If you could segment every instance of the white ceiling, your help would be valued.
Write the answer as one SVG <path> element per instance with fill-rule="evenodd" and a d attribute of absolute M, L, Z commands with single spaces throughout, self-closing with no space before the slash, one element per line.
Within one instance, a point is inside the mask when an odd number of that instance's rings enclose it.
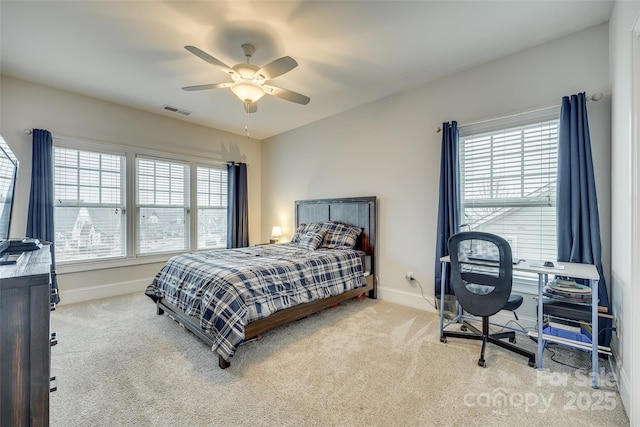
<path fill-rule="evenodd" d="M 0 5 L 0 70 L 4 74 L 243 135 L 248 122 L 251 138 L 263 139 L 436 79 L 607 21 L 613 6 L 612 0 L 530 1 L 194 1 L 2 1 Z M 185 50 L 184 45 L 195 45 L 230 66 L 245 61 L 240 45 L 251 42 L 258 49 L 250 62 L 260 67 L 286 54 L 299 62 L 297 68 L 273 80 L 272 84 L 310 96 L 311 101 L 306 107 L 266 95 L 259 102 L 258 113 L 246 115 L 242 103 L 227 89 L 187 92 L 180 89 L 185 86 L 231 81 L 229 76 Z M 189 117 L 163 111 L 164 104 L 193 112 Z"/>

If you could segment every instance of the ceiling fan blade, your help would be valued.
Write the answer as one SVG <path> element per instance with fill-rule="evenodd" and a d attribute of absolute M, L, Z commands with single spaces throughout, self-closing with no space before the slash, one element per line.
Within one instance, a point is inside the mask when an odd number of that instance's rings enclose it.
<path fill-rule="evenodd" d="M 185 49 L 202 59 L 210 64 L 215 66 L 227 73 L 231 73 L 233 72 L 230 67 L 225 64 L 207 53 L 196 47 L 187 45 L 189 46 L 185 46 Z"/>
<path fill-rule="evenodd" d="M 310 98 L 306 96 L 290 90 L 268 85 L 263 85 L 266 93 L 280 98 L 288 101 L 304 105 L 306 105 L 310 102 Z"/>
<path fill-rule="evenodd" d="M 249 113 L 253 113 L 257 112 L 257 102 L 254 102 L 250 103 L 244 103 L 244 107 L 246 112 Z"/>
<path fill-rule="evenodd" d="M 273 79 L 297 67 L 298 63 L 292 58 L 288 56 L 286 56 L 271 62 L 260 69 L 255 74 L 264 76 L 265 81 Z"/>
<path fill-rule="evenodd" d="M 232 83 L 228 83 L 210 84 L 198 85 L 185 87 L 181 88 L 186 91 L 195 91 L 211 89 L 231 87 Z"/>

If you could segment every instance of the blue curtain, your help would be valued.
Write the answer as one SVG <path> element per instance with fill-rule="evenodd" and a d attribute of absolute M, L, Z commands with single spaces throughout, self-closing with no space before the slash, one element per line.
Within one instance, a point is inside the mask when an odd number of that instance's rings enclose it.
<path fill-rule="evenodd" d="M 443 122 L 442 134 L 439 205 L 435 259 L 435 295 L 439 298 L 441 291 L 441 265 L 440 258 L 448 255 L 448 243 L 449 237 L 456 233 L 460 224 L 460 216 L 461 212 L 460 201 L 458 151 L 458 135 L 457 122 L 452 120 L 451 124 Z M 445 286 L 444 293 L 450 295 L 454 293 L 451 283 L 450 268 L 444 282 Z"/>
<path fill-rule="evenodd" d="M 560 116 L 559 133 L 557 195 L 557 241 L 559 261 L 594 264 L 600 275 L 598 290 L 599 305 L 611 309 L 601 262 L 601 245 L 598 208 L 587 113 L 585 92 L 580 94 L 563 97 Z M 599 318 L 599 343 L 608 347 L 611 339 L 611 319 Z"/>
<path fill-rule="evenodd" d="M 36 238 L 42 241 L 51 242 L 52 271 L 55 270 L 55 256 L 54 207 L 53 162 L 53 143 L 51 134 L 48 130 L 32 129 L 32 165 L 31 188 L 26 231 L 27 237 Z M 60 301 L 57 290 L 57 282 L 56 275 L 52 273 L 52 302 L 56 303 Z"/>
<path fill-rule="evenodd" d="M 247 169 L 245 163 L 238 163 L 232 162 L 227 165 L 228 177 L 228 201 L 227 224 L 227 248 L 232 248 L 245 247 L 249 246 L 248 223 L 248 207 L 247 184 Z"/>

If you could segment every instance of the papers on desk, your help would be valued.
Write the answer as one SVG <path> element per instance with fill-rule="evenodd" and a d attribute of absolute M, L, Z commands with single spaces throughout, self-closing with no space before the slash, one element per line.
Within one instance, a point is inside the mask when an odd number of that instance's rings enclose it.
<path fill-rule="evenodd" d="M 532 263 L 528 265 L 533 268 L 543 268 L 553 270 L 563 270 L 566 268 L 562 265 L 554 264 L 554 266 L 552 267 L 548 267 L 546 266 L 542 263 Z"/>
<path fill-rule="evenodd" d="M 544 296 L 560 301 L 584 304 L 589 304 L 592 299 L 592 292 L 591 287 L 576 283 L 574 280 L 558 279 L 548 282 L 543 291 Z"/>
<path fill-rule="evenodd" d="M 575 280 L 557 279 L 548 283 L 548 287 L 553 290 L 571 295 L 591 294 L 591 288 L 587 286 L 577 283 Z"/>

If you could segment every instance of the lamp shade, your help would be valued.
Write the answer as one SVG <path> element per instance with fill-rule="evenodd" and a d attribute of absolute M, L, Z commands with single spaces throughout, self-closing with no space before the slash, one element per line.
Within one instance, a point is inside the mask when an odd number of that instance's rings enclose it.
<path fill-rule="evenodd" d="M 271 233 L 271 237 L 273 237 L 278 238 L 282 236 L 282 231 L 280 226 L 274 226 L 272 229 Z"/>
<path fill-rule="evenodd" d="M 240 80 L 233 84 L 230 89 L 238 98 L 244 102 L 249 103 L 255 102 L 264 96 L 265 92 L 261 86 L 250 81 L 244 80 Z"/>

